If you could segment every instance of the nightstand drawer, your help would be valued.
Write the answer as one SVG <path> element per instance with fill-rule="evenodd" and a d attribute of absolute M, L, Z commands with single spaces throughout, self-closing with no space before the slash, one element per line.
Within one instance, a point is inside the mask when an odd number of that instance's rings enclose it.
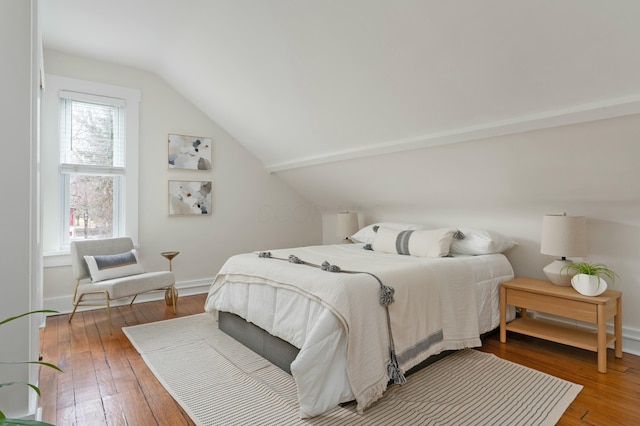
<path fill-rule="evenodd" d="M 597 305 L 586 303 L 580 301 L 561 299 L 557 297 L 548 295 L 532 293 L 528 291 L 515 289 L 507 289 L 507 304 L 533 310 L 561 316 L 568 316 L 567 313 L 570 312 L 570 318 L 593 323 L 597 323 Z"/>

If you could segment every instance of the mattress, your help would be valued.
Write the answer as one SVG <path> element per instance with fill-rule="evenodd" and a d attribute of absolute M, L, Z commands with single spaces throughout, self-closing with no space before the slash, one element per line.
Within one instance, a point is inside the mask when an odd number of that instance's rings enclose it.
<path fill-rule="evenodd" d="M 405 371 L 431 356 L 447 350 L 481 345 L 479 335 L 499 326 L 499 283 L 513 278 L 513 269 L 503 254 L 431 259 L 366 251 L 360 244 L 330 245 L 271 251 L 271 259 L 260 259 L 255 252 L 234 256 L 227 261 L 213 283 L 204 308 L 209 312 L 222 311 L 233 313 L 301 349 L 290 367 L 297 386 L 301 418 L 319 415 L 340 403 L 356 399 L 360 412 L 381 396 L 387 384 L 383 361 L 388 362 L 389 341 L 397 341 L 399 366 Z M 375 306 L 374 281 L 366 274 L 326 274 L 309 265 L 291 265 L 283 260 L 292 254 L 315 266 L 327 259 L 344 270 L 369 272 L 396 289 L 396 302 L 389 307 L 393 335 L 387 340 L 384 333 L 385 325 L 380 305 Z M 363 293 L 334 294 L 335 288 L 343 286 L 361 288 Z"/>

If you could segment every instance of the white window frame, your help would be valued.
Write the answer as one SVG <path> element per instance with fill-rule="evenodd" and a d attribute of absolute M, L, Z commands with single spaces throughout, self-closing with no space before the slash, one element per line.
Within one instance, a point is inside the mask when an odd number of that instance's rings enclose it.
<path fill-rule="evenodd" d="M 114 99 L 125 104 L 125 173 L 122 180 L 122 198 L 124 206 L 121 223 L 122 227 L 121 235 L 125 235 L 132 238 L 134 245 L 138 246 L 138 207 L 139 131 L 139 105 L 141 97 L 140 90 L 48 74 L 45 77 L 47 91 L 59 98 L 72 96 L 78 100 L 84 99 L 89 100 L 94 96 Z M 66 194 L 61 190 L 58 199 L 57 211 L 62 215 L 59 225 L 60 229 L 58 245 L 60 250 L 58 254 L 65 254 L 69 252 L 68 238 L 65 245 L 62 235 L 63 222 L 69 220 L 63 211 Z M 53 262 L 67 264 L 66 259 Z M 51 160 L 59 164 L 59 157 Z M 60 144 L 59 129 L 56 138 Z M 114 232 L 117 224 L 114 223 Z M 118 212 L 114 212 L 114 218 Z M 59 106 L 63 102 L 58 102 Z"/>
<path fill-rule="evenodd" d="M 112 231 L 114 236 L 125 236 L 123 226 L 125 219 L 123 215 L 124 196 L 124 182 L 126 174 L 126 153 L 117 147 L 126 147 L 126 104 L 124 100 L 115 98 L 92 95 L 88 96 L 83 93 L 64 91 L 60 91 L 60 129 L 66 128 L 59 137 L 61 150 L 60 156 L 67 156 L 71 148 L 71 105 L 65 101 L 78 102 L 89 104 L 97 104 L 118 109 L 118 123 L 117 132 L 114 136 L 114 164 L 107 166 L 98 166 L 72 163 L 68 163 L 60 157 L 59 173 L 61 183 L 62 205 L 60 216 L 60 237 L 61 247 L 65 248 L 69 246 L 71 240 L 69 234 L 69 213 L 71 205 L 70 201 L 70 182 L 72 175 L 84 175 L 109 176 L 113 177 L 114 196 L 112 202 L 113 212 Z"/>

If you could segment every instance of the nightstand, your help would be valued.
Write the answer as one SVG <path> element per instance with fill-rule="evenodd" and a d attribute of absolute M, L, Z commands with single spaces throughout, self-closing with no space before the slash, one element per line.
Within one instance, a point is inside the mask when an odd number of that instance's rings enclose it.
<path fill-rule="evenodd" d="M 607 373 L 607 346 L 613 342 L 615 357 L 622 358 L 622 293 L 618 291 L 608 290 L 598 296 L 584 296 L 575 291 L 572 287 L 558 286 L 546 281 L 528 278 L 518 278 L 501 284 L 500 305 L 500 342 L 506 343 L 506 332 L 510 331 L 597 352 L 599 373 Z M 580 321 L 596 324 L 598 330 L 594 331 L 581 327 L 567 325 L 545 320 L 528 318 L 527 313 L 528 309 Z M 506 305 L 521 307 L 521 317 L 509 323 L 506 322 Z M 614 335 L 606 333 L 606 321 L 614 318 Z"/>

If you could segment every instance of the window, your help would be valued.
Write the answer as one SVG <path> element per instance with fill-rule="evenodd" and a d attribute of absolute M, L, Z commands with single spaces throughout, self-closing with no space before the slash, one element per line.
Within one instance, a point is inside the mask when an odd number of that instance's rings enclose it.
<path fill-rule="evenodd" d="M 78 239 L 108 238 L 122 235 L 122 181 L 125 176 L 124 154 L 126 142 L 124 132 L 125 124 L 124 105 L 115 99 L 95 97 L 89 101 L 79 99 L 75 93 L 61 92 L 60 121 L 60 164 L 62 203 L 62 242 L 65 247 L 70 241 Z"/>
<path fill-rule="evenodd" d="M 45 226 L 45 237 L 55 238 L 57 244 L 45 241 L 46 248 L 62 251 L 68 251 L 70 240 L 106 238 L 128 235 L 137 243 L 137 211 L 138 115 L 139 91 L 131 89 L 48 75 L 46 81 L 45 91 L 56 98 L 49 103 L 56 106 L 58 121 L 57 142 L 58 152 L 54 159 L 57 165 L 57 199 L 50 197 L 43 215 Z M 50 182 L 44 182 L 43 188 L 55 189 Z M 57 228 L 57 232 L 46 232 L 48 226 Z"/>

